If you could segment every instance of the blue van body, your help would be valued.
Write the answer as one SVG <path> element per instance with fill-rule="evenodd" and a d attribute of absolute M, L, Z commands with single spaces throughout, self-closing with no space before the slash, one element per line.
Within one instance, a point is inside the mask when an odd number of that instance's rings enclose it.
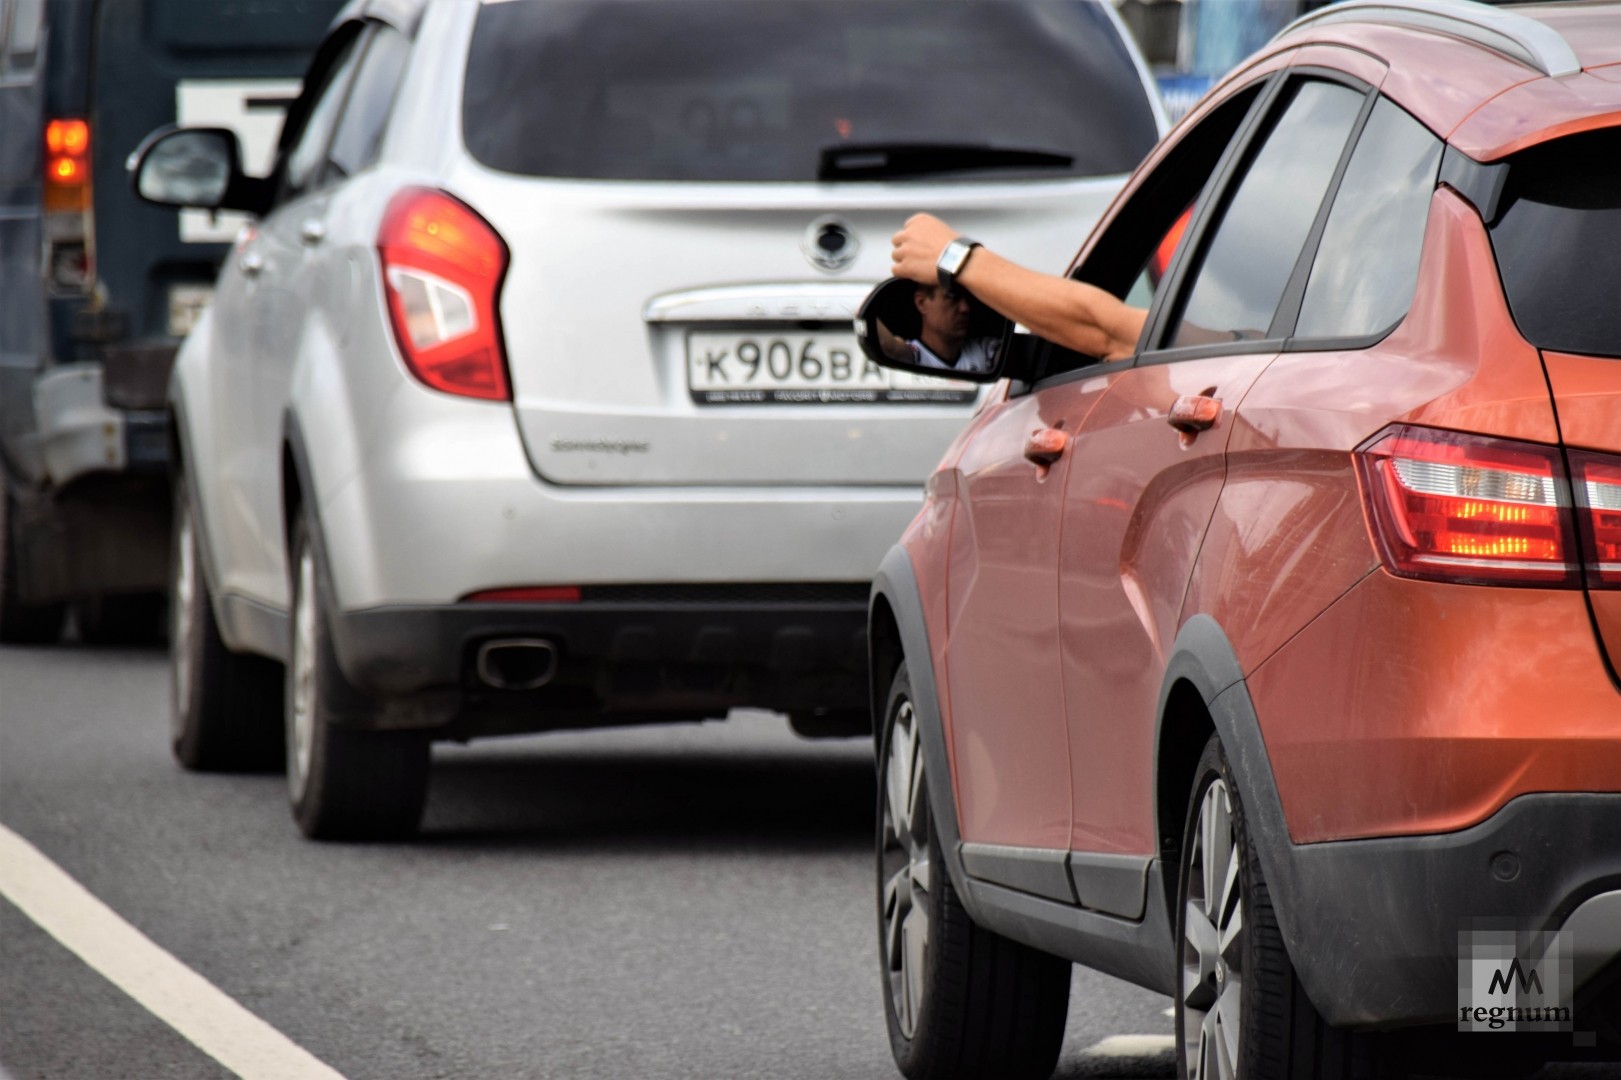
<path fill-rule="evenodd" d="M 167 379 L 179 339 L 208 297 L 235 225 L 147 205 L 131 191 L 125 160 L 148 133 L 168 123 L 210 123 L 239 129 L 250 151 L 257 140 L 267 156 L 311 54 L 343 0 L 0 0 L 0 498 L 0 640 L 54 640 L 67 606 L 76 605 L 83 636 L 108 639 L 155 633 L 169 570 Z M 63 211 L 45 177 L 55 161 L 45 139 L 51 121 L 83 121 L 88 128 L 88 193 L 79 212 Z"/>

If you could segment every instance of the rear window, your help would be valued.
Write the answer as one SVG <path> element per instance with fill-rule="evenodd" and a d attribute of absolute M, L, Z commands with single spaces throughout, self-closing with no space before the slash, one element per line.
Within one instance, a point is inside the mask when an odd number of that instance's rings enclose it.
<path fill-rule="evenodd" d="M 1145 89 L 1114 25 L 1096 2 L 1057 3 L 1041 0 L 541 0 L 487 5 L 480 10 L 467 63 L 463 115 L 464 138 L 473 157 L 494 169 L 537 176 L 625 180 L 814 181 L 825 149 L 925 143 L 1040 151 L 1072 159 L 1067 164 L 1038 166 L 1004 160 L 993 170 L 964 156 L 929 175 L 1046 176 L 1118 174 L 1131 171 L 1156 141 L 1157 132 Z"/>
<path fill-rule="evenodd" d="M 1525 339 L 1541 348 L 1568 353 L 1621 357 L 1621 128 L 1564 138 L 1511 158 L 1501 212 L 1490 233 L 1513 316 Z"/>

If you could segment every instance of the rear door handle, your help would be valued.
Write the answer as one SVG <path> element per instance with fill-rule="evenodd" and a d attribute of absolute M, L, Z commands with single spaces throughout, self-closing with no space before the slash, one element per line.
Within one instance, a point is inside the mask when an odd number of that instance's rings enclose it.
<path fill-rule="evenodd" d="M 1214 426 L 1222 413 L 1222 402 L 1208 394 L 1199 395 L 1183 395 L 1176 400 L 1167 418 L 1169 424 L 1184 435 L 1191 436 Z"/>
<path fill-rule="evenodd" d="M 251 278 L 259 275 L 265 269 L 265 261 L 263 255 L 256 251 L 248 251 L 239 258 L 239 268 L 244 275 Z"/>
<path fill-rule="evenodd" d="M 1064 454 L 1068 444 L 1068 435 L 1062 430 L 1055 428 L 1043 428 L 1032 433 L 1025 444 L 1024 457 L 1039 465 L 1045 466 L 1051 464 Z"/>
<path fill-rule="evenodd" d="M 314 246 L 319 244 L 325 239 L 326 231 L 323 222 L 318 219 L 307 219 L 300 225 L 300 237 L 303 243 L 309 246 Z"/>

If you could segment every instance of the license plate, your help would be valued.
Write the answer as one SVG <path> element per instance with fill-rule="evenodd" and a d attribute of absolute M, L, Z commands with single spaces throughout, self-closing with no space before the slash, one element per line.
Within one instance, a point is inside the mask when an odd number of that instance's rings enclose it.
<path fill-rule="evenodd" d="M 978 397 L 976 384 L 891 370 L 872 363 L 860 352 L 853 332 L 804 332 L 698 331 L 687 335 L 688 384 L 692 399 L 699 404 L 945 404 L 973 402 Z"/>
<path fill-rule="evenodd" d="M 191 331 L 201 313 L 211 300 L 213 291 L 212 287 L 207 285 L 186 284 L 182 285 L 171 285 L 168 290 L 168 333 L 175 337 L 184 337 Z"/>

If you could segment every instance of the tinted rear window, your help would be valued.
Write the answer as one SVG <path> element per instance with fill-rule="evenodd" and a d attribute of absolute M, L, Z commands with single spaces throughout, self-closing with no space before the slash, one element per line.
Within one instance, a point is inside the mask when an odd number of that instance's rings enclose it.
<path fill-rule="evenodd" d="M 1521 334 L 1538 347 L 1561 352 L 1621 357 L 1621 128 L 1564 138 L 1526 152 L 1511 160 L 1503 207 L 1490 233 L 1512 312 Z"/>
<path fill-rule="evenodd" d="M 980 172 L 976 176 L 1115 174 L 1132 170 L 1158 137 L 1143 85 L 1114 26 L 1096 3 L 1035 0 L 537 0 L 485 6 L 479 13 L 468 58 L 463 115 L 464 137 L 472 156 L 495 169 L 531 175 L 600 179 L 812 181 L 823 149 L 853 144 L 948 143 L 1052 151 L 1074 157 L 1069 168 Z"/>

